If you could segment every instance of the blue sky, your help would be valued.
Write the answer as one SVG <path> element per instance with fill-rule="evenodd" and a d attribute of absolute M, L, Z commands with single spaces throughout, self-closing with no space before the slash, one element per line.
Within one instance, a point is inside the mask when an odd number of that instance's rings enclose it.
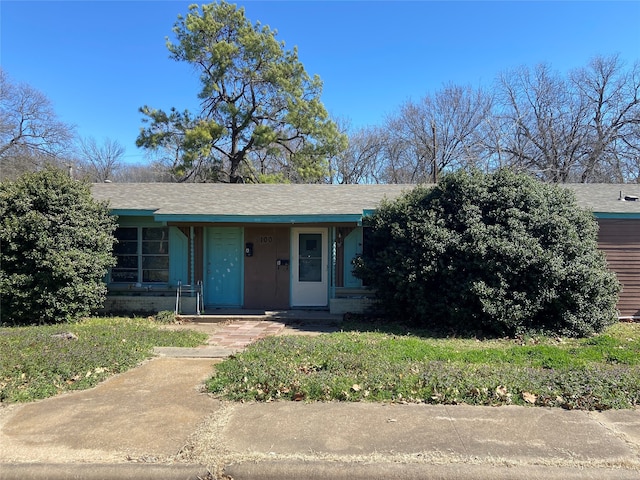
<path fill-rule="evenodd" d="M 560 72 L 587 65 L 592 56 L 618 54 L 629 64 L 640 59 L 640 1 L 509 2 L 505 1 L 392 2 L 388 1 L 233 1 L 244 8 L 247 18 L 271 26 L 288 48 L 298 47 L 299 56 L 309 74 L 318 74 L 324 82 L 323 102 L 331 115 L 349 121 L 354 128 L 380 124 L 407 99 L 417 99 L 440 90 L 447 83 L 488 87 L 500 72 L 522 65 L 533 66 L 544 61 Z M 126 161 L 143 162 L 144 152 L 135 147 L 135 140 L 142 124 L 138 108 L 145 104 L 162 109 L 176 108 L 197 111 L 198 75 L 187 65 L 170 61 L 164 42 L 179 14 L 186 14 L 190 3 L 208 3 L 189 1 L 59 1 L 1 0 L 0 5 L 0 64 L 13 81 L 28 83 L 48 96 L 62 121 L 75 125 L 79 136 L 116 140 L 126 147 Z"/>

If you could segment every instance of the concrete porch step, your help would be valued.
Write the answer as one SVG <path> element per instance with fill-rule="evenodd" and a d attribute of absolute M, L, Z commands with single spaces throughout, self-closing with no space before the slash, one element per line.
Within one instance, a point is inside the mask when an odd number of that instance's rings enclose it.
<path fill-rule="evenodd" d="M 206 346 L 202 347 L 191 348 L 175 347 L 154 347 L 154 353 L 160 357 L 179 358 L 201 358 L 224 359 L 240 350 L 238 349 L 232 349 L 219 346 Z"/>

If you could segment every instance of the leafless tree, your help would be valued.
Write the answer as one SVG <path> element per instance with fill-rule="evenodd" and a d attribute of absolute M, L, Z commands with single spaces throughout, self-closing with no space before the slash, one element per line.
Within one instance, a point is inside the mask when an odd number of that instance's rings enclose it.
<path fill-rule="evenodd" d="M 498 87 L 501 108 L 497 113 L 501 130 L 499 149 L 508 155 L 509 166 L 530 171 L 534 173 L 544 180 L 557 183 L 570 181 L 572 175 L 579 166 L 585 134 L 584 126 L 587 112 L 584 102 L 570 91 L 568 83 L 547 64 L 540 64 L 533 71 L 524 67 L 502 74 L 499 78 Z"/>
<path fill-rule="evenodd" d="M 45 163 L 55 163 L 69 154 L 74 136 L 73 128 L 59 120 L 48 98 L 42 93 L 28 85 L 12 83 L 5 71 L 0 68 L 0 165 L 3 177 L 7 178 L 40 168 Z"/>
<path fill-rule="evenodd" d="M 437 180 L 438 173 L 446 170 L 481 166 L 486 156 L 486 152 L 481 133 L 484 124 L 489 120 L 493 101 L 491 95 L 481 89 L 449 85 L 432 96 L 428 95 L 418 102 L 408 101 L 400 107 L 399 112 L 387 120 L 386 125 L 389 134 L 388 155 L 387 160 L 395 181 L 400 179 L 414 183 L 419 183 Z"/>
<path fill-rule="evenodd" d="M 383 164 L 382 158 L 384 133 L 380 127 L 366 127 L 349 134 L 348 148 L 331 159 L 331 183 L 348 184 L 364 184 L 381 183 L 383 178 L 382 168 Z"/>
<path fill-rule="evenodd" d="M 121 166 L 121 160 L 126 150 L 118 141 L 107 138 L 100 144 L 92 137 L 81 140 L 79 145 L 82 163 L 87 174 L 89 180 L 95 182 L 102 182 L 113 179 L 118 170 Z"/>
<path fill-rule="evenodd" d="M 386 153 L 389 164 L 388 172 L 392 174 L 393 183 L 424 183 L 434 176 L 436 137 L 431 130 L 434 125 L 430 109 L 423 108 L 423 103 L 416 103 L 409 101 L 400 107 L 398 114 L 387 119 L 386 126 L 387 131 L 386 140 Z"/>
<path fill-rule="evenodd" d="M 172 183 L 178 182 L 176 178 L 166 166 L 156 162 L 140 163 L 135 164 L 129 163 L 123 163 L 116 172 L 112 180 L 113 182 L 124 183 L 153 183 L 157 182 Z"/>
<path fill-rule="evenodd" d="M 405 184 L 418 183 L 425 183 L 426 177 L 415 160 L 416 156 L 414 147 L 410 140 L 398 134 L 398 131 L 389 131 L 392 119 L 388 119 L 383 129 L 380 129 L 379 141 L 381 145 L 380 158 L 380 164 L 378 168 L 380 175 L 381 183 Z"/>
<path fill-rule="evenodd" d="M 593 58 L 588 67 L 573 71 L 565 78 L 553 71 L 548 64 L 540 64 L 534 70 L 524 67 L 504 73 L 499 78 L 497 87 L 499 108 L 495 111 L 492 134 L 494 157 L 512 167 L 532 172 L 544 180 L 557 183 L 574 182 L 626 182 L 637 178 L 639 150 L 640 100 L 640 69 L 637 62 L 629 72 L 625 71 L 617 56 Z"/>
<path fill-rule="evenodd" d="M 628 72 L 617 55 L 609 57 L 595 57 L 586 68 L 578 69 L 570 74 L 571 85 L 584 103 L 587 113 L 585 127 L 586 131 L 579 177 L 580 182 L 601 181 L 619 182 L 637 179 L 638 158 L 640 157 L 640 63 L 636 62 Z"/>

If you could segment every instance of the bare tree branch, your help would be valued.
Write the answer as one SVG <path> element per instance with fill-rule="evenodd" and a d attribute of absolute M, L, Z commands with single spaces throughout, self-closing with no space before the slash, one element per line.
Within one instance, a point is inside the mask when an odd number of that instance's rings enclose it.
<path fill-rule="evenodd" d="M 4 163 L 12 157 L 23 157 L 28 156 L 50 158 L 58 158 L 68 153 L 74 136 L 73 128 L 59 120 L 53 109 L 51 103 L 45 95 L 26 84 L 16 84 L 11 82 L 5 72 L 0 67 L 0 162 Z"/>

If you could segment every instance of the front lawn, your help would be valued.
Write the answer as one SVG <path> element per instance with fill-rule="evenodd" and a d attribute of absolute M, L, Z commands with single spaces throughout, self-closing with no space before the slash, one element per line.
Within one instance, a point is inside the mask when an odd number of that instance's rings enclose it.
<path fill-rule="evenodd" d="M 444 404 L 499 405 L 509 404 L 551 406 L 575 409 L 600 410 L 614 408 L 629 408 L 640 405 L 640 324 L 618 323 L 600 335 L 585 339 L 550 338 L 542 337 L 498 340 L 452 339 L 429 338 L 411 334 L 397 334 L 374 332 L 342 332 L 314 337 L 269 337 L 251 346 L 245 351 L 217 365 L 215 374 L 207 383 L 209 391 L 227 399 L 267 401 L 278 399 L 313 401 L 375 401 L 418 402 Z"/>
<path fill-rule="evenodd" d="M 65 391 L 89 388 L 111 375 L 130 369 L 151 356 L 154 346 L 179 346 L 192 347 L 204 343 L 206 335 L 188 330 L 170 331 L 159 328 L 153 321 L 145 319 L 111 318 L 92 318 L 76 324 L 61 324 L 49 326 L 37 326 L 0 328 L 0 402 L 22 402 L 49 397 Z"/>

